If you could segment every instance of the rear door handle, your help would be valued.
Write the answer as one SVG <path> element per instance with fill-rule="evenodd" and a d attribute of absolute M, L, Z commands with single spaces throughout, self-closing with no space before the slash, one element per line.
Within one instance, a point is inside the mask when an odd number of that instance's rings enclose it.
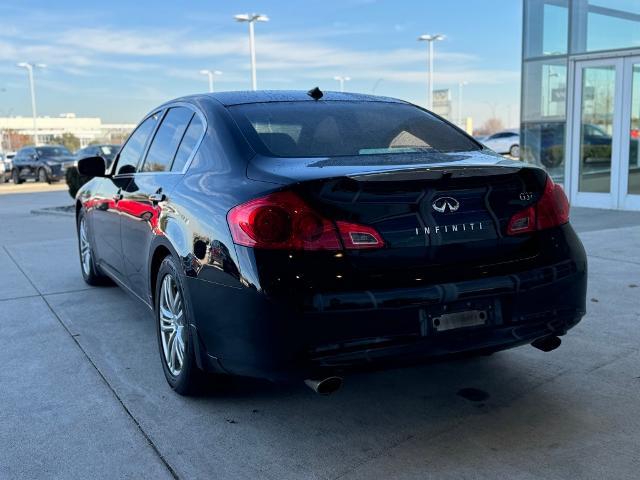
<path fill-rule="evenodd" d="M 165 200 L 166 198 L 166 196 L 162 193 L 154 193 L 149 196 L 150 201 L 155 204 L 156 204 Z"/>

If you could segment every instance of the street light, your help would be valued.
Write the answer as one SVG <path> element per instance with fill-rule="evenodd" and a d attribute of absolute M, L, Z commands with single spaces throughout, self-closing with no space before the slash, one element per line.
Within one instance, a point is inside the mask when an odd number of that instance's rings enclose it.
<path fill-rule="evenodd" d="M 344 92 L 344 85 L 346 81 L 350 81 L 352 79 L 348 76 L 335 76 L 334 79 L 338 81 L 340 85 L 340 92 Z"/>
<path fill-rule="evenodd" d="M 209 92 L 211 93 L 214 92 L 213 81 L 214 75 L 220 75 L 223 73 L 220 71 L 216 70 L 212 71 L 207 69 L 202 69 L 204 70 L 200 70 L 200 74 L 207 75 L 208 77 Z"/>
<path fill-rule="evenodd" d="M 258 14 L 241 14 L 233 16 L 237 22 L 247 22 L 249 26 L 250 53 L 251 59 L 252 87 L 252 90 L 257 90 L 256 70 L 255 47 L 254 24 L 256 22 L 266 22 L 270 20 L 266 15 Z"/>
<path fill-rule="evenodd" d="M 22 62 L 17 64 L 17 66 L 23 68 L 27 69 L 29 81 L 31 98 L 33 121 L 33 137 L 34 145 L 38 145 L 37 128 L 37 122 L 36 101 L 35 90 L 34 77 L 33 72 L 34 68 L 46 68 L 46 64 L 38 63 L 37 64 L 26 62 Z"/>
<path fill-rule="evenodd" d="M 467 85 L 468 85 L 468 81 L 463 81 L 458 83 L 458 124 L 460 128 L 464 128 L 462 122 L 462 109 L 463 87 Z"/>
<path fill-rule="evenodd" d="M 434 49 L 433 42 L 442 40 L 446 37 L 442 34 L 430 35 L 425 34 L 418 37 L 418 41 L 424 41 L 428 42 L 428 66 L 429 70 L 428 81 L 428 95 L 427 108 L 432 111 L 433 105 L 433 76 L 434 78 L 433 65 Z"/>

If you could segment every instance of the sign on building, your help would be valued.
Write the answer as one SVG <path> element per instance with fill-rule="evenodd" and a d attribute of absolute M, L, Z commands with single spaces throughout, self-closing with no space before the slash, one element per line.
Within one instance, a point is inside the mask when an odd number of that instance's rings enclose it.
<path fill-rule="evenodd" d="M 451 119 L 451 94 L 450 89 L 439 89 L 433 91 L 433 112 L 449 120 Z"/>

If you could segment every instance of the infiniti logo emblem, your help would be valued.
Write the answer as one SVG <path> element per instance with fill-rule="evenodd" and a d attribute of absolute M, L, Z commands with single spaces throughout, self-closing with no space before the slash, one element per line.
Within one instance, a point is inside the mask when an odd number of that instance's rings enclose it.
<path fill-rule="evenodd" d="M 459 201 L 452 197 L 438 197 L 432 204 L 433 209 L 438 212 L 443 213 L 447 211 L 454 212 L 458 210 L 460 205 Z"/>

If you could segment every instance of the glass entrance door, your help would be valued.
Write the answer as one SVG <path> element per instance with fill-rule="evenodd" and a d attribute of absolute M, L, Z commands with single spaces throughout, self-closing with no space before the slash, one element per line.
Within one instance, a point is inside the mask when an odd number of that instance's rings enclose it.
<path fill-rule="evenodd" d="M 623 104 L 624 104 L 621 154 L 622 158 L 620 189 L 620 207 L 626 209 L 640 210 L 640 57 L 632 57 L 624 60 L 624 82 L 623 86 L 624 92 Z"/>
<path fill-rule="evenodd" d="M 623 64 L 620 59 L 576 62 L 575 75 L 575 90 L 572 139 L 572 170 L 571 195 L 574 205 L 606 208 L 617 208 L 618 203 L 620 171 L 620 138 L 622 103 L 622 70 Z"/>
<path fill-rule="evenodd" d="M 571 202 L 577 206 L 640 210 L 640 57 L 628 57 L 611 59 L 576 61 L 574 72 L 574 92 L 570 138 L 571 164 L 569 168 Z"/>

